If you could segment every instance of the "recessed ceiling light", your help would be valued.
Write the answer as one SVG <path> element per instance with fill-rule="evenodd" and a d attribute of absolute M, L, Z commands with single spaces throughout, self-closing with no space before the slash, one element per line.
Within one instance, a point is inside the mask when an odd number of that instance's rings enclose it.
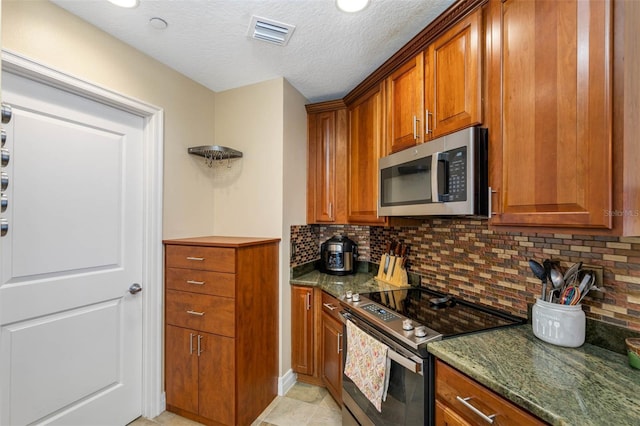
<path fill-rule="evenodd" d="M 154 29 L 163 30 L 167 28 L 168 27 L 168 23 L 164 19 L 157 17 L 154 17 L 150 18 L 149 23 Z"/>
<path fill-rule="evenodd" d="M 339 9 L 346 12 L 357 12 L 363 10 L 369 4 L 369 0 L 336 0 L 336 4 Z"/>
<path fill-rule="evenodd" d="M 138 6 L 139 4 L 139 0 L 107 0 L 110 2 L 115 5 L 126 8 L 134 8 Z"/>

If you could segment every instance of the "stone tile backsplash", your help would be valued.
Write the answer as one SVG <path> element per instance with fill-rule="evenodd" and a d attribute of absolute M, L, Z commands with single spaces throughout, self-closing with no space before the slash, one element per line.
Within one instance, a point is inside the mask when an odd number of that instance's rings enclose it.
<path fill-rule="evenodd" d="M 547 258 L 558 260 L 564 268 L 578 261 L 604 268 L 604 293 L 589 293 L 583 301 L 583 308 L 588 317 L 631 329 L 640 331 L 640 237 L 613 237 L 555 234 L 505 232 L 488 229 L 487 220 L 455 219 L 430 219 L 418 226 L 394 227 L 340 225 L 307 225 L 291 226 L 291 237 L 296 246 L 296 252 L 292 257 L 291 266 L 297 266 L 319 259 L 319 245 L 334 235 L 346 235 L 358 244 L 360 261 L 379 263 L 386 241 L 392 240 L 401 241 L 409 246 L 409 271 L 419 274 L 422 286 L 458 295 L 472 301 L 496 307 L 521 316 L 527 316 L 527 304 L 534 303 L 541 291 L 541 282 L 530 272 L 528 260 L 532 258 L 541 262 Z"/>

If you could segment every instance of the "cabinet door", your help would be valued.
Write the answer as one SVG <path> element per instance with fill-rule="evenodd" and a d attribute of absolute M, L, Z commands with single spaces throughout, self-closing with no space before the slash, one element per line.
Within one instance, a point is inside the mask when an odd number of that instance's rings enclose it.
<path fill-rule="evenodd" d="M 530 1 L 507 0 L 503 2 L 495 1 L 490 4 L 491 48 L 489 63 L 489 99 L 501 99 L 500 115 L 491 119 L 489 148 L 492 167 L 490 183 L 495 192 L 493 199 L 494 212 L 493 225 L 516 225 L 611 229 L 612 171 L 612 118 L 611 83 L 612 55 L 611 1 L 548 0 Z"/>
<path fill-rule="evenodd" d="M 342 324 L 323 312 L 322 317 L 322 346 L 323 350 L 322 367 L 322 379 L 330 392 L 336 401 L 342 401 L 342 373 L 343 369 L 342 352 L 342 347 L 343 329 Z"/>
<path fill-rule="evenodd" d="M 198 410 L 198 357 L 196 351 L 197 331 L 166 325 L 165 340 L 165 366 L 166 400 L 167 405 L 179 408 L 197 414 Z"/>
<path fill-rule="evenodd" d="M 438 400 L 436 400 L 435 419 L 435 426 L 470 426 L 470 424 L 459 415 Z"/>
<path fill-rule="evenodd" d="M 382 85 L 355 102 L 349 109 L 349 121 L 350 135 L 348 145 L 348 223 L 375 224 L 385 223 L 385 218 L 377 216 L 378 194 L 378 160 L 383 155 L 381 141 L 383 125 L 382 120 Z"/>
<path fill-rule="evenodd" d="M 423 54 L 421 53 L 402 66 L 387 78 L 387 124 L 388 130 L 387 141 L 388 153 L 396 152 L 422 142 L 423 126 L 423 119 L 422 108 L 424 104 L 423 93 L 423 82 L 424 78 L 423 63 Z"/>
<path fill-rule="evenodd" d="M 478 10 L 455 25 L 432 43 L 426 51 L 424 68 L 425 76 L 425 141 L 454 131 L 478 124 L 482 121 L 481 94 L 481 59 L 482 45 L 480 36 L 482 21 L 482 9 Z"/>
<path fill-rule="evenodd" d="M 346 223 L 346 188 L 344 184 L 346 177 L 346 163 L 347 115 L 346 108 L 337 110 L 308 114 L 309 138 L 309 163 L 308 202 L 307 219 L 309 223 Z"/>
<path fill-rule="evenodd" d="M 314 375 L 313 351 L 314 347 L 313 312 L 313 289 L 309 287 L 292 286 L 292 310 L 291 315 L 292 337 L 292 370 L 298 373 L 309 375 Z"/>
<path fill-rule="evenodd" d="M 236 390 L 235 385 L 235 339 L 202 332 L 198 334 L 195 351 L 198 353 L 199 365 L 199 415 L 226 425 L 236 424 L 235 399 Z"/>

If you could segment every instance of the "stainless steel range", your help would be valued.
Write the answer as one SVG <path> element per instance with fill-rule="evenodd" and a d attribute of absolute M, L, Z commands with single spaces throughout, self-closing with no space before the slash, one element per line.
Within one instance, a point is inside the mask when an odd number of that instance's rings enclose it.
<path fill-rule="evenodd" d="M 369 293 L 343 300 L 345 321 L 350 321 L 367 334 L 388 346 L 388 357 L 390 361 L 388 394 L 379 412 L 348 376 L 343 375 L 343 425 L 434 425 L 434 359 L 427 351 L 428 342 L 464 334 L 524 323 L 524 319 L 496 310 L 422 288 L 411 288 Z M 344 349 L 345 359 L 348 349 L 348 339 L 345 331 Z"/>

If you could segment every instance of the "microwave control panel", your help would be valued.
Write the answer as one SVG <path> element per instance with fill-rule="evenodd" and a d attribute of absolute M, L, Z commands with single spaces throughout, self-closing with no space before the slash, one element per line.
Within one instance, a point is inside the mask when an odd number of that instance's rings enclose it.
<path fill-rule="evenodd" d="M 447 189 L 446 200 L 450 202 L 463 201 L 467 200 L 467 147 L 462 147 L 453 150 L 447 151 L 448 169 Z"/>

